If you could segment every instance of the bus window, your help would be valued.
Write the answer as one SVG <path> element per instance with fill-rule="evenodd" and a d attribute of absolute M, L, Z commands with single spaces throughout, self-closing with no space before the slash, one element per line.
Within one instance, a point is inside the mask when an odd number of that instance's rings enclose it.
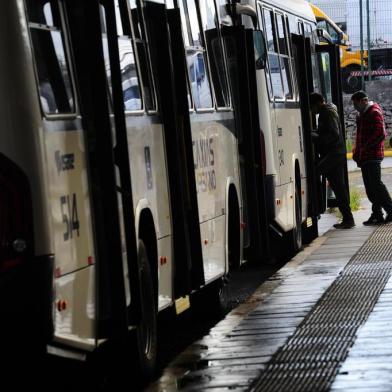
<path fill-rule="evenodd" d="M 320 71 L 318 61 L 318 55 L 315 53 L 313 53 L 312 56 L 312 66 L 313 86 L 313 90 L 316 92 L 322 92 L 320 77 Z"/>
<path fill-rule="evenodd" d="M 286 99 L 293 99 L 292 81 L 291 72 L 291 60 L 289 54 L 288 42 L 283 15 L 279 14 L 276 14 L 276 26 L 278 42 L 280 63 L 282 79 L 283 83 L 284 91 Z"/>
<path fill-rule="evenodd" d="M 140 74 L 143 87 L 143 95 L 145 107 L 149 112 L 156 109 L 154 89 L 151 67 L 150 57 L 147 46 L 146 30 L 145 27 L 142 10 L 139 1 L 133 0 L 129 0 L 130 13 L 131 17 L 133 34 L 134 34 L 136 50 L 139 63 Z"/>
<path fill-rule="evenodd" d="M 185 8 L 183 2 L 179 0 L 179 6 L 181 14 L 182 27 L 186 51 L 189 82 L 191 86 L 190 90 L 192 94 L 194 105 L 196 109 L 205 109 L 212 108 L 213 104 L 207 68 L 206 57 L 205 59 L 206 52 L 203 46 L 203 40 L 198 23 L 198 19 L 195 2 L 191 0 L 187 2 L 187 8 Z"/>
<path fill-rule="evenodd" d="M 330 58 L 329 53 L 319 53 L 319 68 L 320 72 L 321 90 L 322 95 L 323 95 L 328 102 L 332 102 L 332 84 L 330 71 L 331 67 L 330 62 Z"/>
<path fill-rule="evenodd" d="M 229 91 L 226 68 L 224 60 L 223 47 L 218 26 L 218 20 L 215 8 L 214 0 L 200 0 L 199 3 L 202 25 L 206 40 L 207 49 L 210 61 L 211 73 L 217 106 L 223 108 L 230 106 Z"/>
<path fill-rule="evenodd" d="M 272 94 L 273 98 L 277 100 L 283 100 L 285 96 L 282 83 L 281 71 L 281 67 L 278 52 L 278 47 L 275 34 L 274 35 L 275 26 L 273 20 L 273 12 L 267 9 L 263 9 L 265 31 L 267 40 L 268 54 L 268 58 L 269 68 L 271 76 Z"/>
<path fill-rule="evenodd" d="M 288 21 L 288 30 L 289 34 L 291 33 L 296 34 L 300 34 L 299 29 L 299 24 L 297 20 L 294 16 L 290 15 L 289 15 L 287 19 Z M 291 35 L 290 38 L 291 40 Z"/>
<path fill-rule="evenodd" d="M 292 80 L 293 94 L 298 102 L 299 97 L 298 94 L 297 76 L 296 72 L 295 61 L 293 56 L 292 36 L 291 31 L 292 33 L 292 28 L 295 29 L 297 28 L 296 19 L 290 16 L 286 16 L 285 20 L 286 20 L 287 37 L 289 44 L 290 59 L 292 75 Z"/>
<path fill-rule="evenodd" d="M 284 22 L 283 15 L 278 14 L 276 15 L 277 27 L 277 35 L 278 41 L 279 53 L 282 55 L 288 56 L 289 55 L 288 48 L 285 31 L 284 28 Z"/>
<path fill-rule="evenodd" d="M 298 34 L 301 35 L 305 36 L 305 32 L 304 23 L 301 21 L 299 21 L 298 24 Z"/>
<path fill-rule="evenodd" d="M 336 44 L 338 44 L 340 43 L 340 39 L 339 32 L 329 23 L 327 23 L 327 30 L 332 39 L 332 42 Z"/>
<path fill-rule="evenodd" d="M 305 36 L 307 37 L 311 37 L 312 33 L 312 28 L 310 24 L 309 23 L 305 23 Z"/>
<path fill-rule="evenodd" d="M 115 1 L 116 20 L 116 24 L 118 36 L 119 57 L 121 72 L 124 107 L 126 111 L 142 110 L 142 103 L 138 73 L 136 66 L 132 40 L 131 36 L 124 34 L 123 23 L 122 23 L 118 0 Z"/>
<path fill-rule="evenodd" d="M 59 10 L 57 0 L 36 0 L 38 1 L 30 0 L 26 0 L 26 6 L 29 19 L 29 22 L 46 26 L 52 27 L 61 26 Z"/>
<path fill-rule="evenodd" d="M 75 112 L 72 85 L 64 45 L 59 6 L 57 1 L 33 0 L 26 1 L 27 12 L 37 75 L 40 98 L 43 111 L 47 114 L 67 114 Z"/>

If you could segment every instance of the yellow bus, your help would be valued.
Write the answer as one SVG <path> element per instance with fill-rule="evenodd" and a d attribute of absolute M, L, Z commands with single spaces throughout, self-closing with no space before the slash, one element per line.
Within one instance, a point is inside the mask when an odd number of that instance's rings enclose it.
<path fill-rule="evenodd" d="M 331 18 L 315 5 L 311 4 L 311 7 L 316 18 L 318 27 L 323 29 L 330 35 L 332 42 L 340 46 L 340 62 L 342 73 L 342 83 L 343 91 L 347 93 L 351 93 L 356 91 L 361 88 L 361 78 L 357 76 L 352 75 L 352 72 L 361 70 L 361 55 L 360 50 L 352 51 L 350 47 L 349 39 L 348 35 L 341 30 Z M 368 55 L 364 50 L 365 68 L 367 68 L 367 64 L 366 60 Z"/>

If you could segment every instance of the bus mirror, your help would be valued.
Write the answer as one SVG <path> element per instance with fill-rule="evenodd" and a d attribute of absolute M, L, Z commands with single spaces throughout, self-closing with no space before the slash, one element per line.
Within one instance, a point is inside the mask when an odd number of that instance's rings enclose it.
<path fill-rule="evenodd" d="M 265 68 L 267 55 L 266 44 L 264 36 L 262 31 L 258 30 L 254 30 L 253 33 L 254 48 L 256 69 L 258 70 L 263 69 Z"/>
<path fill-rule="evenodd" d="M 234 3 L 234 4 L 229 5 L 229 8 L 231 8 L 231 14 L 240 15 L 245 15 L 251 17 L 254 26 L 256 29 L 257 23 L 257 14 L 256 9 L 251 6 L 247 4 Z"/>
<path fill-rule="evenodd" d="M 327 44 L 332 44 L 334 43 L 331 37 L 327 31 L 323 29 L 319 28 L 317 28 L 316 33 L 318 38 L 320 42 L 329 43 Z"/>
<path fill-rule="evenodd" d="M 349 43 L 347 39 L 346 38 L 345 33 L 342 31 L 340 31 L 338 37 L 339 35 L 339 41 L 338 43 L 339 45 L 348 46 Z"/>

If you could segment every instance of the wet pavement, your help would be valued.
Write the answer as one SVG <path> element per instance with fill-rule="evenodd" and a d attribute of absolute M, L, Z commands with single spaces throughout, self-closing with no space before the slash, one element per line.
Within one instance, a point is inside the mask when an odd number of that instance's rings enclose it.
<path fill-rule="evenodd" d="M 311 358 L 308 365 L 304 365 L 304 357 L 300 356 L 297 363 L 289 361 L 294 368 L 288 369 L 281 352 L 298 345 L 298 336 L 302 336 L 301 328 L 324 297 L 351 265 L 353 257 L 376 231 L 375 227 L 365 227 L 360 224 L 370 215 L 368 201 L 363 199 L 360 210 L 354 213 L 357 225 L 354 229 L 341 231 L 330 228 L 339 219 L 333 214 L 325 214 L 320 221 L 320 236 L 264 283 L 242 304 L 235 308 L 200 339 L 190 345 L 166 367 L 161 378 L 147 387 L 145 392 L 164 391 L 230 391 L 260 390 L 273 391 L 319 391 L 323 390 L 342 391 L 360 390 L 377 392 L 391 390 L 392 366 L 389 362 L 392 352 L 392 280 L 388 278 L 386 284 L 375 297 L 375 306 L 369 317 L 359 320 L 355 329 L 349 333 L 350 342 L 346 336 L 339 342 L 332 336 L 327 337 L 336 345 L 340 361 L 332 360 L 333 368 L 326 370 L 328 379 L 324 387 L 306 386 L 308 381 L 320 378 L 321 371 L 318 367 L 318 362 L 324 363 L 322 351 L 318 354 L 322 360 L 318 361 Z M 350 173 L 350 186 L 359 188 L 362 184 L 360 172 Z M 279 385 L 273 377 L 283 377 L 284 372 L 276 371 L 277 364 L 286 368 L 286 384 Z M 392 169 L 386 168 L 383 172 L 383 179 L 390 190 L 392 182 Z M 302 377 L 306 384 L 294 387 L 293 381 Z M 384 225 L 388 231 L 386 239 L 392 238 L 392 225 Z M 374 249 L 366 245 L 367 252 L 374 253 Z M 389 268 L 391 259 L 381 268 Z M 273 384 L 268 384 L 268 377 L 272 377 Z M 366 300 L 367 287 L 365 281 L 364 291 Z M 374 247 L 378 248 L 377 235 Z M 309 344 L 309 350 L 317 347 Z M 383 247 L 390 249 L 387 242 Z M 331 323 L 326 319 L 326 326 Z"/>

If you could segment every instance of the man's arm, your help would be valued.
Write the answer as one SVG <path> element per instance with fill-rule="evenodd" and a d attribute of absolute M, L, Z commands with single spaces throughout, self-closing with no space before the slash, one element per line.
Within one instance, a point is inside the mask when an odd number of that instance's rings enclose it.
<path fill-rule="evenodd" d="M 380 111 L 376 110 L 371 114 L 372 132 L 366 144 L 367 149 L 368 148 L 373 148 L 378 146 L 385 138 L 385 126 L 383 114 Z"/>

